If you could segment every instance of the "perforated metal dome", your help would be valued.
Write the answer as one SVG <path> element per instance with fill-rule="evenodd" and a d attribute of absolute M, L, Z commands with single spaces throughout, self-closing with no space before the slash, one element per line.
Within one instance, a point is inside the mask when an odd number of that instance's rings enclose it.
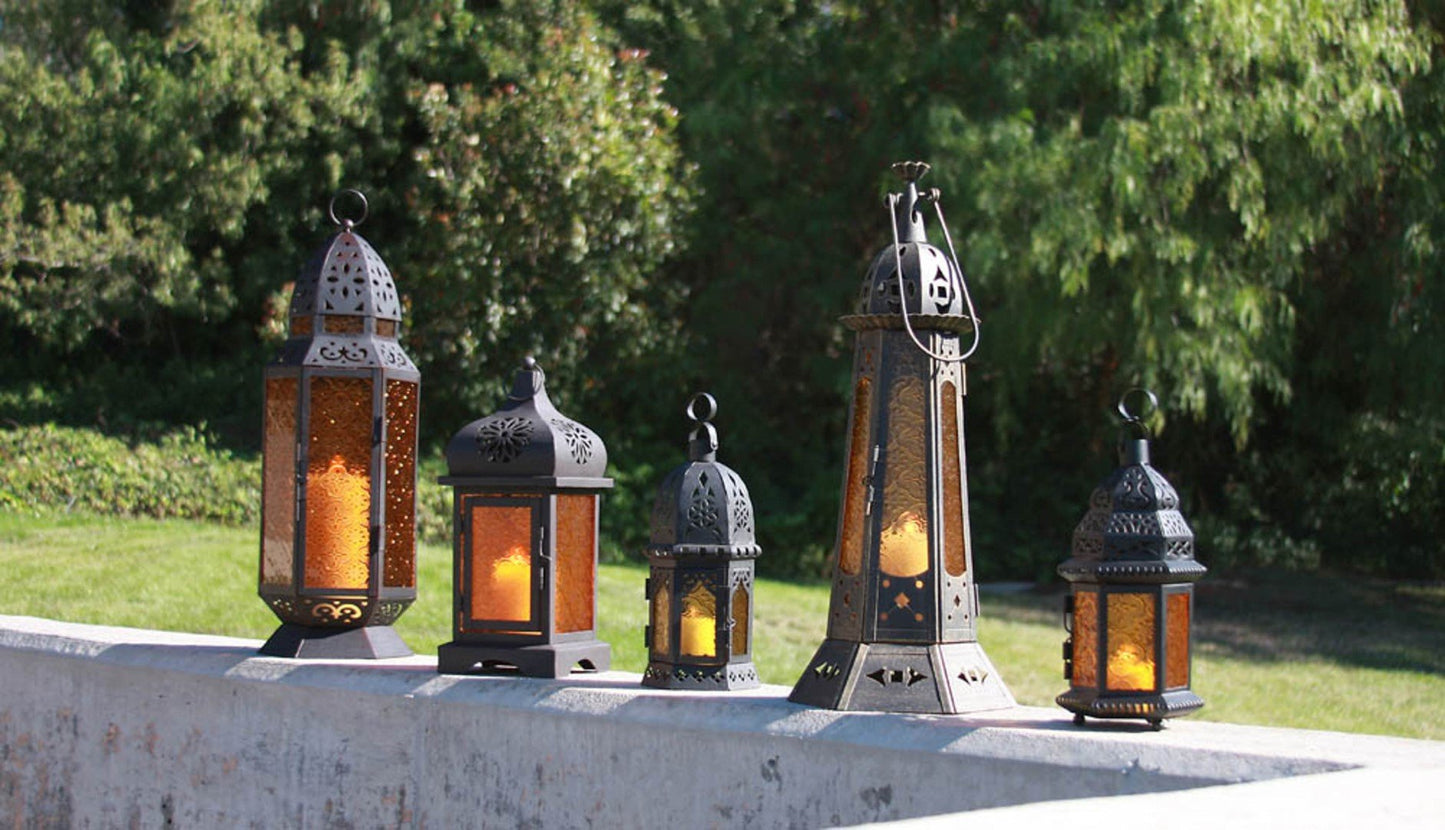
<path fill-rule="evenodd" d="M 671 470 L 658 487 L 652 515 L 649 554 L 663 556 L 678 554 L 715 554 L 742 557 L 756 556 L 762 551 L 755 538 L 753 506 L 745 483 L 732 469 L 715 459 L 718 446 L 717 431 L 709 421 L 716 414 L 716 404 L 710 395 L 700 394 L 691 400 L 686 411 L 696 425 L 689 438 L 689 461 Z"/>

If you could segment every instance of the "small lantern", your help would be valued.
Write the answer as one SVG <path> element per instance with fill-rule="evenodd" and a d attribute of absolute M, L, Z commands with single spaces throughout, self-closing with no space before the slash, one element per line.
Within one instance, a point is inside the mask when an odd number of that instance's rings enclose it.
<path fill-rule="evenodd" d="M 512 391 L 500 411 L 464 426 L 445 448 L 449 474 L 439 481 L 454 488 L 454 640 L 438 648 L 438 671 L 450 674 L 502 671 L 553 678 L 569 673 L 573 667 L 602 671 L 610 667 L 610 647 L 596 638 L 595 624 L 599 494 L 613 485 L 604 475 L 608 458 L 603 442 L 592 430 L 558 413 L 545 392 L 543 370 L 529 356 L 516 376 Z"/>
<path fill-rule="evenodd" d="M 650 659 L 641 683 L 650 687 L 709 691 L 753 688 L 760 684 L 752 660 L 754 561 L 762 550 L 755 542 L 752 505 L 746 485 L 733 470 L 716 460 L 717 432 L 710 422 L 716 413 L 716 401 L 705 392 L 692 397 L 684 411 L 695 426 L 690 435 L 688 462 L 673 469 L 658 488 L 652 516 L 651 543 L 647 549 L 651 569 L 644 592 L 650 606 L 645 638 Z"/>
<path fill-rule="evenodd" d="M 856 333 L 849 435 L 827 635 L 792 692 L 789 700 L 832 709 L 959 713 L 1012 706 L 1014 701 L 976 639 L 978 603 L 972 568 L 964 439 L 965 362 L 978 346 L 976 315 L 950 239 L 948 256 L 927 242 L 922 211 L 931 203 L 948 238 L 936 190 L 921 195 L 917 183 L 929 165 L 915 162 L 894 165 L 905 182 L 905 193 L 888 196 L 894 243 L 875 258 L 865 278 L 857 313 L 841 320 Z M 967 350 L 960 342 L 962 333 L 973 334 Z"/>
<path fill-rule="evenodd" d="M 361 218 L 336 220 L 334 198 L 329 213 L 342 230 L 325 243 L 298 277 L 289 308 L 289 335 L 278 356 L 264 369 L 263 494 L 259 594 L 284 623 L 260 650 L 271 657 L 376 658 L 410 655 L 410 651 L 390 626 L 415 599 L 415 495 L 419 372 L 397 341 L 402 308 L 391 274 L 376 252 L 353 228 L 365 218 L 366 200 L 358 191 L 347 191 L 361 200 Z"/>
<path fill-rule="evenodd" d="M 1127 430 L 1120 449 L 1121 465 L 1092 492 L 1089 509 L 1074 531 L 1070 557 L 1057 570 L 1072 586 L 1065 603 L 1065 626 L 1071 635 L 1064 644 L 1065 676 L 1071 688 L 1055 700 L 1074 715 L 1080 725 L 1086 718 L 1141 718 L 1160 729 L 1163 719 L 1187 714 L 1203 707 L 1203 700 L 1191 690 L 1191 622 L 1193 615 L 1193 585 L 1207 570 L 1194 559 L 1194 537 L 1179 509 L 1179 496 L 1170 484 L 1150 463 L 1148 436 L 1141 417 L 1129 410 L 1127 393 L 1118 405 Z M 1158 405 L 1153 393 L 1143 391 L 1151 408 Z"/>

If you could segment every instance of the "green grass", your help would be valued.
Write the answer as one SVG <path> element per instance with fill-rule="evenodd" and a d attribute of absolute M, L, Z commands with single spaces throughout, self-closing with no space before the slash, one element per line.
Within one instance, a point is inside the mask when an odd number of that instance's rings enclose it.
<path fill-rule="evenodd" d="M 1207 579 L 1198 588 L 1194 688 L 1208 702 L 1199 719 L 1445 739 L 1445 585 L 1397 583 L 1307 575 L 1254 575 L 1247 580 Z M 191 521 L 0 513 L 0 613 L 94 623 L 265 638 L 278 622 L 255 595 L 257 531 Z M 1060 676 L 1060 591 L 984 594 L 980 641 L 1020 703 L 1048 706 L 1065 685 Z M 755 660 L 765 682 L 791 686 L 823 637 L 829 602 L 826 584 L 801 585 L 763 579 L 758 582 L 755 606 Z M 613 646 L 614 667 L 639 673 L 644 666 L 644 565 L 602 565 L 599 571 L 599 636 Z M 419 553 L 419 599 L 396 626 L 415 651 L 428 654 L 450 638 L 451 566 L 448 548 L 424 544 Z"/>

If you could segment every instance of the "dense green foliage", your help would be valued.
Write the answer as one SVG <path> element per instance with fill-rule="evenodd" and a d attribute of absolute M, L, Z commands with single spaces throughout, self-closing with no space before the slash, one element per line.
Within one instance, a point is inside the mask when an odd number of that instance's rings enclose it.
<path fill-rule="evenodd" d="M 327 197 L 343 185 L 372 194 L 366 234 L 396 272 L 409 314 L 405 344 L 424 371 L 423 440 L 431 446 L 495 404 L 518 357 L 538 353 L 558 404 L 606 437 L 619 485 L 603 517 L 614 548 L 634 549 L 644 535 L 651 488 L 683 450 L 682 400 L 698 387 L 718 395 L 724 459 L 746 477 L 758 506 L 764 570 L 816 574 L 823 566 L 835 519 L 852 342 L 837 321 L 888 229 L 881 203 L 888 161 L 929 159 L 985 323 L 970 382 L 970 490 L 978 565 L 984 576 L 1043 576 L 1060 559 L 1091 486 L 1111 466 L 1112 401 L 1132 384 L 1152 386 L 1164 401 L 1156 457 L 1187 498 L 1209 565 L 1289 564 L 1415 576 L 1445 573 L 1445 355 L 1441 318 L 1445 180 L 1436 162 L 1445 112 L 1441 13 L 1428 3 L 1187 0 L 1000 4 L 685 0 L 479 3 L 408 0 L 115 3 L 0 3 L 0 329 L 8 340 L 0 405 L 19 422 L 68 421 L 136 435 L 206 421 L 237 449 L 256 446 L 259 368 L 279 329 L 289 278 L 323 236 Z"/>

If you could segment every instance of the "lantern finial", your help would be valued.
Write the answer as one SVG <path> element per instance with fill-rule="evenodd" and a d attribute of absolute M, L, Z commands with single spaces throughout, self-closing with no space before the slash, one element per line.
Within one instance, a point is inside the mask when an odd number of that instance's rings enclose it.
<path fill-rule="evenodd" d="M 1150 462 L 1149 442 L 1149 429 L 1144 419 L 1158 409 L 1158 400 L 1152 391 L 1146 388 L 1136 387 L 1127 391 L 1121 396 L 1116 408 L 1123 421 L 1123 434 L 1120 441 L 1120 454 L 1121 464 L 1125 466 L 1146 464 Z M 1139 398 L 1138 408 L 1131 408 L 1129 404 L 1132 398 Z"/>
<path fill-rule="evenodd" d="M 688 402 L 685 413 L 696 426 L 690 434 L 689 459 L 694 462 L 705 461 L 716 461 L 716 452 L 719 445 L 716 429 L 710 422 L 717 412 L 716 400 L 709 393 L 697 393 Z"/>
<path fill-rule="evenodd" d="M 545 389 L 545 374 L 534 357 L 529 355 L 523 361 L 523 365 L 514 378 L 513 388 L 509 395 L 509 399 L 515 401 L 523 401 L 535 397 Z"/>

